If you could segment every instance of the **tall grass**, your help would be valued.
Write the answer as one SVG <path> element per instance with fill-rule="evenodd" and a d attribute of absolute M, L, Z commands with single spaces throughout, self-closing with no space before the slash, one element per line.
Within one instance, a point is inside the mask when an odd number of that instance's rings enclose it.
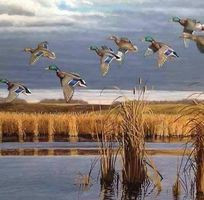
<path fill-rule="evenodd" d="M 117 188 L 118 188 L 119 180 L 119 174 L 116 169 L 116 163 L 119 150 L 119 149 L 116 143 L 117 137 L 116 131 L 118 131 L 118 120 L 116 116 L 111 114 L 114 112 L 114 108 L 109 110 L 109 112 L 106 112 L 100 120 L 98 120 L 98 125 L 96 129 L 98 141 L 99 143 L 99 149 L 100 171 L 100 175 L 101 193 L 100 195 L 101 199 L 108 199 L 109 197 L 114 195 L 116 187 Z"/>
<path fill-rule="evenodd" d="M 204 145 L 204 101 L 199 101 L 198 103 L 195 99 L 194 101 L 195 105 L 191 106 L 187 106 L 181 110 L 181 114 L 180 118 L 181 118 L 186 115 L 191 116 L 187 121 L 186 126 L 190 127 L 189 132 L 192 136 L 192 151 L 186 161 L 182 158 L 181 167 L 182 169 L 180 173 L 184 172 L 183 173 L 183 178 L 180 174 L 180 179 L 183 184 L 182 185 L 187 195 L 191 195 L 192 200 L 193 199 L 204 199 Z"/>
<path fill-rule="evenodd" d="M 151 109 L 149 108 L 148 103 L 144 100 L 145 88 L 140 86 L 138 93 L 138 99 L 134 101 L 130 101 L 126 100 L 120 104 L 118 110 L 118 114 L 121 119 L 121 134 L 118 135 L 118 139 L 120 146 L 122 150 L 121 154 L 122 162 L 122 181 L 124 193 L 123 195 L 123 199 L 130 199 L 135 198 L 140 195 L 145 195 L 144 192 L 150 184 L 154 182 L 155 186 L 159 186 L 159 190 L 161 189 L 160 180 L 159 174 L 155 167 L 151 161 L 147 156 L 145 149 L 145 131 L 148 126 L 145 116 L 148 115 L 148 116 L 152 115 Z M 149 171 L 149 165 L 154 174 L 154 180 L 150 178 Z"/>
<path fill-rule="evenodd" d="M 99 133 L 103 133 L 102 132 L 104 128 L 109 129 L 107 122 L 106 127 L 102 126 L 101 121 L 107 120 L 107 111 L 103 112 L 75 113 L 70 113 L 44 114 L 34 113 L 30 114 L 26 113 L 20 113 L 0 112 L 0 137 L 5 136 L 22 136 L 25 140 L 27 136 L 31 136 L 36 138 L 39 136 L 44 136 L 52 138 L 59 136 L 66 136 L 64 137 L 72 136 L 85 135 L 87 134 L 95 136 Z M 143 115 L 143 119 L 146 123 L 143 123 L 145 137 L 155 138 L 158 137 L 183 137 L 192 135 L 192 132 L 188 131 L 191 129 L 190 124 L 186 126 L 187 121 L 190 119 L 190 115 L 181 118 L 174 123 L 174 121 L 180 116 L 178 115 L 151 114 L 145 112 Z M 124 120 L 122 116 L 118 115 L 118 110 L 113 112 L 109 113 L 110 118 L 108 119 L 112 127 L 114 134 L 118 134 L 122 133 L 122 128 L 121 124 Z M 119 110 L 123 107 L 123 114 L 125 114 L 125 105 L 128 110 L 128 106 L 134 106 L 135 102 L 133 100 L 132 105 L 130 101 L 120 105 L 121 108 Z M 137 121 L 133 123 L 138 123 Z"/>

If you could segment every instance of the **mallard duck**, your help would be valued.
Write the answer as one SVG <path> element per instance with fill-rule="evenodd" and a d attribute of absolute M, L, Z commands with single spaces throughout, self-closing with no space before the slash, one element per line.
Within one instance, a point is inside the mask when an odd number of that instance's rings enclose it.
<path fill-rule="evenodd" d="M 69 102 L 71 99 L 74 93 L 74 89 L 77 85 L 81 87 L 87 87 L 86 82 L 82 79 L 81 79 L 80 75 L 75 73 L 69 72 L 65 72 L 61 71 L 57 65 L 53 65 L 55 64 L 51 65 L 44 69 L 48 70 L 55 71 L 57 76 L 60 78 L 61 85 L 63 89 L 64 99 L 65 97 L 66 102 Z"/>
<path fill-rule="evenodd" d="M 193 35 L 188 33 L 184 33 L 181 37 L 182 38 L 191 40 L 195 42 L 196 42 L 197 47 L 200 52 L 203 53 L 204 53 L 204 35 Z"/>
<path fill-rule="evenodd" d="M 179 17 L 172 17 L 172 21 L 178 23 L 184 27 L 183 32 L 183 34 L 187 33 L 192 34 L 195 32 L 193 31 L 204 31 L 204 24 L 200 24 L 202 23 L 198 21 L 197 20 L 188 18 L 184 19 L 180 19 Z M 189 40 L 185 38 L 184 39 L 184 43 L 185 47 L 188 47 L 189 43 Z"/>
<path fill-rule="evenodd" d="M 111 36 L 107 38 L 110 40 L 113 40 L 115 42 L 119 49 L 118 48 L 118 52 L 117 54 L 121 59 L 122 61 L 123 59 L 125 54 L 129 52 L 138 52 L 138 49 L 136 45 L 135 45 L 127 38 L 122 37 L 120 38 L 114 35 Z"/>
<path fill-rule="evenodd" d="M 171 47 L 164 43 L 156 41 L 150 36 L 146 36 L 143 40 L 143 41 L 150 42 L 151 44 L 148 48 L 145 53 L 145 57 L 153 54 L 154 53 L 158 52 L 158 66 L 159 68 L 162 67 L 165 62 L 169 59 L 176 58 L 174 57 L 179 57 L 178 55 Z"/>
<path fill-rule="evenodd" d="M 106 46 L 101 46 L 101 48 L 99 48 L 95 46 L 91 46 L 90 49 L 91 50 L 96 52 L 96 53 L 100 58 L 100 67 L 102 76 L 104 76 L 108 73 L 110 66 L 110 64 L 114 59 L 119 60 L 120 60 L 120 57 L 114 53 L 114 51 L 110 48 L 109 48 Z"/>
<path fill-rule="evenodd" d="M 34 48 L 25 48 L 24 51 L 26 52 L 30 52 L 31 54 L 30 60 L 29 63 L 30 64 L 32 65 L 33 64 L 38 60 L 39 60 L 40 57 L 46 57 L 51 59 L 55 59 L 56 58 L 55 53 L 49 50 L 48 47 L 48 42 L 46 41 L 39 43 L 37 47 L 38 48 L 32 49 Z"/>
<path fill-rule="evenodd" d="M 22 93 L 26 95 L 30 95 L 31 93 L 31 91 L 24 85 L 20 83 L 8 81 L 7 79 L 0 79 L 0 83 L 6 83 L 8 87 L 9 94 L 8 95 L 4 100 L 5 103 L 8 103 L 13 101 L 14 100 Z"/>

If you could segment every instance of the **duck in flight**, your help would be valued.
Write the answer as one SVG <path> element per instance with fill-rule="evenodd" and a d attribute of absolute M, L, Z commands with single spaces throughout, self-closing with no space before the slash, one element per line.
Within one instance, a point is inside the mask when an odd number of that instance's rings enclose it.
<path fill-rule="evenodd" d="M 187 33 L 186 33 L 182 35 L 181 38 L 191 40 L 195 42 L 198 50 L 201 52 L 199 53 L 204 53 L 204 35 L 195 35 Z"/>
<path fill-rule="evenodd" d="M 151 55 L 155 53 L 158 53 L 157 64 L 159 68 L 163 66 L 166 61 L 174 58 L 179 57 L 178 55 L 171 47 L 164 43 L 160 42 L 159 42 L 155 40 L 150 36 L 146 36 L 143 40 L 144 41 L 149 42 L 151 43 L 149 47 L 148 48 L 145 53 L 145 57 Z"/>
<path fill-rule="evenodd" d="M 203 24 L 195 19 L 187 18 L 181 19 L 178 17 L 172 17 L 172 21 L 178 23 L 182 26 L 184 27 L 183 30 L 183 34 L 192 34 L 196 31 L 200 31 L 198 32 L 204 31 L 204 24 Z M 189 39 L 188 39 L 184 37 L 183 36 L 184 42 L 185 47 L 188 47 L 189 45 Z"/>
<path fill-rule="evenodd" d="M 54 59 L 56 58 L 55 53 L 49 50 L 48 47 L 48 42 L 46 41 L 39 43 L 37 47 L 38 48 L 32 49 L 34 48 L 25 48 L 24 51 L 27 52 L 31 53 L 31 55 L 29 63 L 30 64 L 32 65 L 33 64 L 37 61 L 42 57 L 46 57 L 50 59 Z"/>
<path fill-rule="evenodd" d="M 100 58 L 100 68 L 102 76 L 105 76 L 108 72 L 110 67 L 110 63 L 114 60 L 116 60 L 120 61 L 121 58 L 117 55 L 116 55 L 112 49 L 107 47 L 108 46 L 102 46 L 99 48 L 95 46 L 90 46 L 90 50 L 95 51 L 96 53 Z"/>
<path fill-rule="evenodd" d="M 138 52 L 138 50 L 137 46 L 132 43 L 133 42 L 128 39 L 129 38 L 121 37 L 121 38 L 117 36 L 113 35 L 107 38 L 110 40 L 113 40 L 118 47 L 118 50 L 117 55 L 121 58 L 121 62 L 123 60 L 126 53 L 131 52 Z"/>
<path fill-rule="evenodd" d="M 6 79 L 0 79 L 0 83 L 4 83 L 7 84 L 9 93 L 7 97 L 3 100 L 3 102 L 8 103 L 9 103 L 15 100 L 21 93 L 26 95 L 30 95 L 31 93 L 31 91 L 24 85 L 20 83 L 14 82 L 12 82 Z"/>
<path fill-rule="evenodd" d="M 64 97 L 67 103 L 71 100 L 74 93 L 74 90 L 76 86 L 85 87 L 87 87 L 87 85 L 85 81 L 81 78 L 79 74 L 71 72 L 65 72 L 61 71 L 58 66 L 53 64 L 44 69 L 56 72 L 56 75 L 59 77 L 60 81 L 63 91 Z"/>

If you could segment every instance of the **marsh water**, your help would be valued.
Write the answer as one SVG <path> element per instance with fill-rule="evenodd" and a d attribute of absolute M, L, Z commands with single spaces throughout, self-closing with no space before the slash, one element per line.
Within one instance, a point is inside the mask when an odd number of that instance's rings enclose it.
<path fill-rule="evenodd" d="M 30 199 L 35 200 L 76 200 L 80 199 L 87 200 L 105 199 L 110 200 L 121 199 L 123 189 L 119 188 L 111 191 L 111 188 L 102 188 L 98 179 L 99 171 L 99 162 L 97 163 L 92 172 L 91 177 L 91 183 L 87 188 L 83 188 L 76 182 L 80 174 L 87 174 L 89 171 L 91 163 L 98 157 L 97 152 L 98 146 L 98 142 L 49 142 L 28 143 L 6 142 L 0 144 L 1 155 L 0 158 L 0 200 L 9 200 L 13 199 L 26 200 Z M 178 159 L 181 159 L 182 154 L 173 154 L 166 152 L 164 156 L 165 150 L 173 150 L 178 152 L 185 146 L 183 142 L 165 143 L 167 142 L 146 142 L 146 148 L 151 151 L 150 156 L 153 160 L 158 170 L 163 176 L 162 185 L 162 189 L 160 193 L 155 190 L 146 195 L 144 199 L 169 200 L 173 199 L 172 190 L 172 185 L 174 184 L 176 176 Z M 120 158 L 117 162 L 118 171 L 120 171 Z"/>

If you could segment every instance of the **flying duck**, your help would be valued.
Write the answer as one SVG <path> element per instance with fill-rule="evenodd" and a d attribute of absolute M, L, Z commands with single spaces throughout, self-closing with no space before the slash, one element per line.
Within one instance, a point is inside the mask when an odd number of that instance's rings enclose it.
<path fill-rule="evenodd" d="M 148 48 L 145 53 L 145 57 L 153 54 L 158 52 L 158 56 L 157 60 L 158 62 L 158 66 L 159 68 L 162 67 L 165 62 L 170 59 L 177 57 L 179 57 L 178 55 L 171 47 L 164 43 L 156 41 L 150 36 L 146 36 L 143 40 L 144 41 L 149 42 L 151 43 L 149 47 Z"/>
<path fill-rule="evenodd" d="M 7 79 L 0 79 L 0 83 L 6 83 L 8 87 L 9 94 L 8 95 L 4 100 L 5 103 L 9 103 L 16 99 L 21 93 L 25 94 L 26 95 L 30 95 L 31 93 L 31 91 L 24 85 L 20 83 L 8 81 Z"/>
<path fill-rule="evenodd" d="M 91 46 L 90 49 L 91 50 L 96 52 L 96 53 L 100 58 L 100 68 L 102 76 L 105 76 L 108 72 L 110 67 L 110 63 L 114 60 L 120 60 L 120 57 L 114 53 L 114 51 L 110 48 L 109 48 L 106 46 L 102 46 L 99 48 L 95 46 Z"/>
<path fill-rule="evenodd" d="M 184 34 L 180 37 L 182 38 L 194 41 L 195 42 L 197 47 L 200 52 L 200 53 L 204 53 L 204 35 L 194 35 L 187 33 Z"/>
<path fill-rule="evenodd" d="M 64 97 L 67 103 L 68 102 L 71 100 L 71 99 L 74 93 L 74 90 L 76 86 L 85 87 L 87 87 L 86 82 L 82 79 L 81 79 L 80 75 L 75 73 L 69 72 L 65 72 L 61 71 L 57 65 L 53 64 L 51 65 L 50 65 L 46 68 L 45 68 L 46 70 L 55 71 L 57 76 L 59 77 L 63 91 Z"/>
<path fill-rule="evenodd" d="M 129 52 L 138 52 L 138 49 L 136 45 L 135 45 L 127 38 L 122 37 L 120 38 L 114 35 L 111 36 L 107 38 L 110 40 L 113 40 L 118 47 L 118 51 L 117 55 L 121 58 L 121 62 L 123 59 L 125 54 Z"/>
<path fill-rule="evenodd" d="M 49 50 L 48 47 L 48 42 L 46 41 L 39 43 L 37 47 L 38 48 L 32 49 L 34 48 L 25 48 L 24 51 L 26 52 L 30 52 L 31 54 L 30 60 L 29 63 L 30 64 L 32 65 L 33 64 L 38 60 L 39 60 L 40 57 L 46 57 L 51 59 L 55 59 L 56 58 L 55 53 Z"/>
<path fill-rule="evenodd" d="M 183 34 L 188 33 L 188 34 L 192 34 L 196 31 L 204 31 L 204 24 L 200 24 L 202 23 L 198 21 L 197 20 L 188 18 L 184 19 L 180 19 L 179 17 L 172 17 L 172 21 L 180 24 L 180 25 L 184 27 L 183 32 Z M 185 47 L 188 47 L 189 45 L 189 40 L 186 38 L 182 38 L 184 39 L 184 43 Z"/>

